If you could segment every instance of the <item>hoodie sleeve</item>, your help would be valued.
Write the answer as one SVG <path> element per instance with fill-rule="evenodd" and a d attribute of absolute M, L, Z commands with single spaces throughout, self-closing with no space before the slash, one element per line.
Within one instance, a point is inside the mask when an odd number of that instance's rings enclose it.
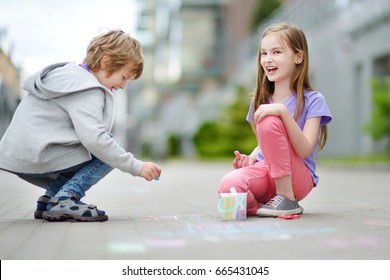
<path fill-rule="evenodd" d="M 104 118 L 104 114 L 106 98 L 106 94 L 103 89 L 95 88 L 93 89 L 71 93 L 53 100 L 67 112 L 70 118 L 75 131 L 82 145 L 92 154 L 112 167 L 136 176 L 140 174 L 142 167 L 142 161 L 135 158 L 133 154 L 124 150 L 109 134 L 111 127 Z"/>

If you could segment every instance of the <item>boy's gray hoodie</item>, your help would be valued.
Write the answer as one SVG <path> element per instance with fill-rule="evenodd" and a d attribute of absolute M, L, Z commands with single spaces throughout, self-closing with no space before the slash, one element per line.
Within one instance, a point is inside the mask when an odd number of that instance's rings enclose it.
<path fill-rule="evenodd" d="M 137 176 L 142 168 L 142 161 L 138 160 L 130 153 L 125 151 L 110 135 L 114 119 L 114 98 L 112 92 L 100 84 L 96 77 L 75 63 L 58 63 L 49 66 L 28 78 L 25 82 L 23 87 L 29 94 L 22 100 L 15 113 L 11 123 L 0 142 L 0 168 L 17 173 L 43 173 L 65 169 L 89 160 L 92 154 L 112 167 Z"/>

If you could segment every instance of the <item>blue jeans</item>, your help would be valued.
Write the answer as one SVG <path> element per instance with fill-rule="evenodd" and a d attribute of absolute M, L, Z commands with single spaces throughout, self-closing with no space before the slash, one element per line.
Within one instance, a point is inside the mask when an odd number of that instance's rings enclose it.
<path fill-rule="evenodd" d="M 21 178 L 33 184 L 46 189 L 45 195 L 52 197 L 71 197 L 75 196 L 79 199 L 85 196 L 85 192 L 98 182 L 114 169 L 102 161 L 93 156 L 92 159 L 88 161 L 72 167 L 62 170 L 39 174 L 35 174 L 15 173 Z"/>

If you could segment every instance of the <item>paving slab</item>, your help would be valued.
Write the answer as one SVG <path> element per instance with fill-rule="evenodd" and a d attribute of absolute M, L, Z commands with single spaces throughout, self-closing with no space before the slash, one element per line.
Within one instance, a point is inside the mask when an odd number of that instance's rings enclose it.
<path fill-rule="evenodd" d="M 99 209 L 105 210 L 110 219 L 105 223 L 49 222 L 32 218 L 37 198 L 42 194 L 42 190 L 23 181 L 11 174 L 0 171 L 0 259 L 5 260 L 179 260 L 233 260 L 237 259 L 262 260 L 390 260 L 390 167 L 385 165 L 369 166 L 319 165 L 320 184 L 300 203 L 305 210 L 301 218 L 291 220 L 251 217 L 244 221 L 223 221 L 217 209 L 217 188 L 220 178 L 232 169 L 230 162 L 176 161 L 160 162 L 164 172 L 159 181 L 150 182 L 115 170 L 87 192 L 83 201 L 97 205 Z"/>

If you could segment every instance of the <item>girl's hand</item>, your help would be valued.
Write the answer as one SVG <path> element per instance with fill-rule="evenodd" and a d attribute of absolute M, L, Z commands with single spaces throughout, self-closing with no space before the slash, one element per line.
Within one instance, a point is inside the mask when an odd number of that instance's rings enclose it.
<path fill-rule="evenodd" d="M 241 155 L 239 151 L 234 151 L 235 158 L 233 161 L 233 165 L 235 169 L 236 169 L 252 165 L 257 161 L 251 157 L 250 157 L 246 155 L 242 154 Z"/>
<path fill-rule="evenodd" d="M 272 104 L 263 104 L 259 106 L 254 115 L 254 119 L 255 123 L 259 123 L 263 118 L 269 115 L 279 116 L 281 115 L 283 110 L 286 109 L 285 105 L 280 103 L 274 103 Z"/>
<path fill-rule="evenodd" d="M 148 181 L 150 181 L 156 178 L 160 177 L 162 171 L 161 167 L 156 164 L 152 162 L 143 162 L 143 165 L 140 173 L 138 176 L 145 178 Z"/>

